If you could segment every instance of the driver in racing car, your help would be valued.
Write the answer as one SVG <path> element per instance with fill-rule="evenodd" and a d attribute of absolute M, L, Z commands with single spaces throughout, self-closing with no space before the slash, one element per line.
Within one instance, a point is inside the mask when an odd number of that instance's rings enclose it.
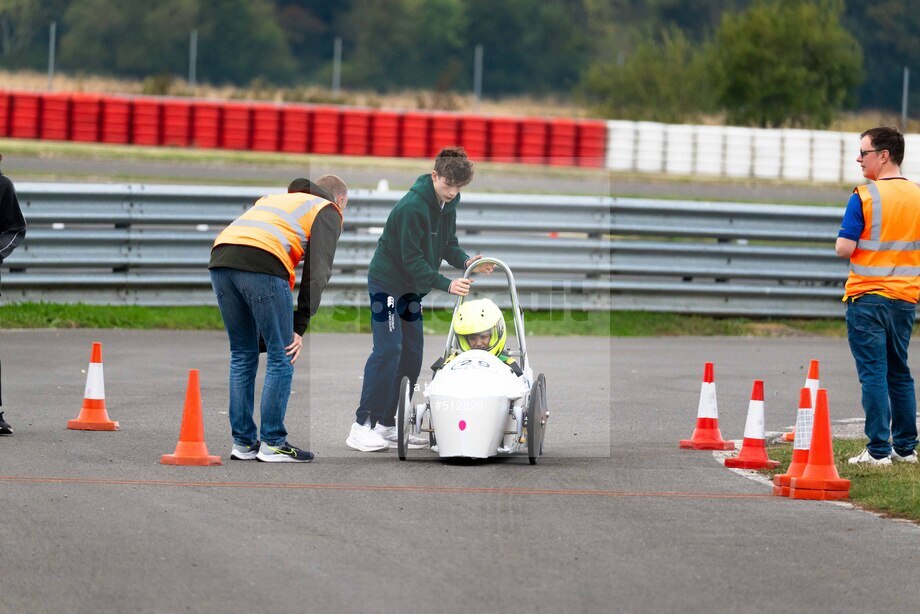
<path fill-rule="evenodd" d="M 489 299 L 484 299 L 465 301 L 458 310 L 452 325 L 460 347 L 460 351 L 454 351 L 445 359 L 439 359 L 431 368 L 436 371 L 448 363 L 461 353 L 473 349 L 486 351 L 494 355 L 504 362 L 518 376 L 522 375 L 523 371 L 516 361 L 504 352 L 507 337 L 503 314 L 499 307 Z"/>

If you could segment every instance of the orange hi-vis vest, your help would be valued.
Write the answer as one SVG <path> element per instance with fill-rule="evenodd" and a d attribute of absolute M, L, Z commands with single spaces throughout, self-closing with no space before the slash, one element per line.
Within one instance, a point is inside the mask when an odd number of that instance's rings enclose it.
<path fill-rule="evenodd" d="M 874 182 L 858 187 L 854 190 L 861 198 L 865 226 L 850 260 L 849 275 L 845 289 L 845 298 L 854 298 L 867 293 L 872 293 L 916 303 L 920 297 L 920 186 L 907 180 L 895 179 Z"/>
<path fill-rule="evenodd" d="M 289 283 L 292 290 L 295 284 L 295 268 L 303 257 L 307 243 L 310 239 L 313 222 L 320 211 L 327 206 L 335 207 L 341 218 L 342 212 L 336 204 L 319 197 L 301 192 L 265 196 L 257 201 L 255 205 L 224 229 L 216 238 L 213 247 L 225 244 L 243 245 L 257 248 L 272 253 L 284 264 L 290 276 Z"/>

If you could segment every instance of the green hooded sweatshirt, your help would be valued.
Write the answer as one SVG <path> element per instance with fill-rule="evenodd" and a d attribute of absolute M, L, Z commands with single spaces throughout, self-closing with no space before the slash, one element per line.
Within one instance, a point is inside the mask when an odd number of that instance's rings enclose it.
<path fill-rule="evenodd" d="M 456 208 L 460 200 L 459 194 L 442 208 L 435 193 L 431 174 L 420 175 L 410 190 L 391 210 L 369 267 L 369 277 L 382 283 L 401 295 L 412 292 L 423 297 L 433 288 L 448 292 L 450 280 L 438 272 L 442 259 L 461 271 L 469 256 L 459 245 L 456 235 Z"/>

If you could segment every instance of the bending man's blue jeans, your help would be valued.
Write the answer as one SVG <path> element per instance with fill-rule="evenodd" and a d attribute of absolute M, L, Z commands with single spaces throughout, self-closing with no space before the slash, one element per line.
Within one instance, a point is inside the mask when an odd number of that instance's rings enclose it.
<path fill-rule="evenodd" d="M 849 346 L 854 357 L 858 374 L 862 387 L 862 404 L 865 414 L 865 434 L 870 440 L 867 447 L 872 457 L 879 458 L 890 455 L 892 447 L 900 454 L 908 454 L 917 447 L 917 425 L 915 387 L 908 365 L 908 348 L 915 318 L 916 305 L 906 301 L 888 298 L 873 294 L 866 294 L 847 304 L 846 316 Z"/>
<path fill-rule="evenodd" d="M 260 440 L 271 446 L 285 444 L 287 435 L 284 420 L 291 389 L 293 366 L 284 350 L 293 340 L 293 303 L 288 282 L 276 276 L 227 268 L 210 269 L 211 281 L 229 339 L 231 354 L 229 378 L 230 390 L 229 416 L 234 443 L 250 446 Z M 261 426 L 258 432 L 253 418 L 255 381 L 259 359 L 259 339 L 261 333 L 267 347 L 267 365 L 260 405 Z"/>
<path fill-rule="evenodd" d="M 414 387 L 420 373 L 423 356 L 423 316 L 420 297 L 414 294 L 401 295 L 374 279 L 368 278 L 368 287 L 371 309 L 371 324 L 373 340 L 373 350 L 366 363 L 360 404 L 356 412 L 356 423 L 363 424 L 370 418 L 371 427 L 380 422 L 383 426 L 394 426 L 399 382 L 405 375 L 410 379 L 410 385 Z"/>

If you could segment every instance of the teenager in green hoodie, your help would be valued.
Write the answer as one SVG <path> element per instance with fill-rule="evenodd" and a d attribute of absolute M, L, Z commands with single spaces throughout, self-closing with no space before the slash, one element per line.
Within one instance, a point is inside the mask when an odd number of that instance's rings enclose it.
<path fill-rule="evenodd" d="M 419 177 L 410 190 L 391 210 L 369 267 L 368 284 L 372 317 L 373 350 L 366 363 L 360 402 L 346 445 L 360 451 L 383 451 L 396 444 L 395 414 L 399 381 L 406 375 L 414 387 L 421 369 L 423 350 L 422 298 L 433 289 L 463 296 L 468 294 L 472 280 L 465 278 L 449 279 L 438 272 L 442 260 L 462 271 L 482 256 L 470 256 L 460 247 L 456 234 L 456 209 L 460 199 L 460 190 L 471 182 L 473 175 L 472 164 L 462 147 L 446 147 L 438 154 L 432 171 Z M 410 437 L 410 447 L 424 447 L 428 440 Z M 493 265 L 482 265 L 484 272 L 491 272 Z"/>

